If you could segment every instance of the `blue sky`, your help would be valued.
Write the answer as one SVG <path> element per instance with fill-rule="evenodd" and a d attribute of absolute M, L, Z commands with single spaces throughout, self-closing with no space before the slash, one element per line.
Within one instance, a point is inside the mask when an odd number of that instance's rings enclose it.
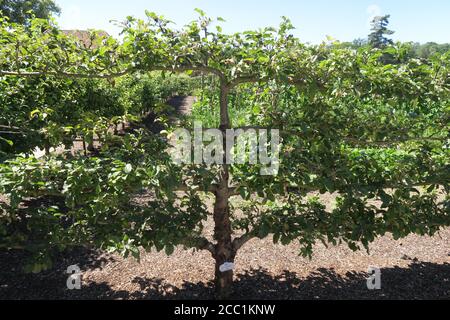
<path fill-rule="evenodd" d="M 356 38 L 366 37 L 369 32 L 369 21 L 374 15 L 391 14 L 391 23 L 390 28 L 397 32 L 393 35 L 394 40 L 423 42 L 432 41 L 441 43 L 450 42 L 450 0 L 285 0 L 128 0 L 55 0 L 62 9 L 62 14 L 58 19 L 60 26 L 65 29 L 86 29 L 91 28 L 104 30 L 113 35 L 117 35 L 119 30 L 109 20 L 122 20 L 128 15 L 143 17 L 145 9 L 164 15 L 181 26 L 195 18 L 194 8 L 200 8 L 206 12 L 208 16 L 214 17 L 221 16 L 227 21 L 223 25 L 225 32 L 235 32 L 267 26 L 278 26 L 281 16 L 288 16 L 297 28 L 295 34 L 305 42 L 318 43 L 330 36 L 341 41 L 350 41 Z"/>

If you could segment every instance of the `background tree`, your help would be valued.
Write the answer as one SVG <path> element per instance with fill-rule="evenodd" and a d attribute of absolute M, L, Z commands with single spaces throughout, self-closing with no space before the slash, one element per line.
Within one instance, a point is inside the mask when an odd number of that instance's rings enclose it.
<path fill-rule="evenodd" d="M 11 22 L 22 24 L 26 24 L 33 14 L 36 18 L 42 18 L 46 19 L 55 14 L 60 14 L 60 9 L 53 0 L 0 0 L 0 14 L 9 18 Z"/>
<path fill-rule="evenodd" d="M 354 48 L 360 48 L 366 46 L 368 44 L 368 40 L 364 38 L 358 38 L 354 40 L 353 40 L 352 44 Z"/>
<path fill-rule="evenodd" d="M 411 52 L 411 56 L 416 58 L 427 59 L 436 54 L 440 55 L 444 54 L 449 51 L 450 51 L 450 44 L 448 43 L 440 44 L 433 42 L 428 42 L 424 44 L 416 43 L 412 44 Z"/>
<path fill-rule="evenodd" d="M 377 16 L 372 20 L 371 25 L 371 32 L 368 37 L 368 41 L 371 46 L 375 48 L 383 48 L 389 45 L 393 44 L 393 40 L 386 37 L 395 33 L 394 31 L 388 29 L 390 15 L 386 15 L 384 16 Z"/>

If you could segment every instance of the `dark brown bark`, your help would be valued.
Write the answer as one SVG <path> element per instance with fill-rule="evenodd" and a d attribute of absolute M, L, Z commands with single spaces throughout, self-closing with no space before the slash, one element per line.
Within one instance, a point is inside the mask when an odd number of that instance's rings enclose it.
<path fill-rule="evenodd" d="M 87 147 L 85 138 L 83 137 L 82 141 L 83 147 L 84 156 L 87 156 Z"/>
<path fill-rule="evenodd" d="M 229 89 L 223 79 L 221 79 L 220 92 L 220 111 L 221 129 L 223 132 L 224 162 L 219 174 L 219 182 L 215 194 L 216 198 L 214 208 L 214 220 L 215 224 L 214 237 L 217 243 L 215 249 L 214 258 L 216 262 L 215 271 L 216 297 L 221 300 L 230 298 L 232 294 L 233 276 L 233 271 L 220 272 L 220 267 L 226 263 L 234 263 L 236 253 L 233 247 L 232 238 L 232 231 L 229 210 L 229 200 L 230 196 L 229 189 L 229 167 L 226 163 L 226 130 L 230 128 L 228 109 L 228 97 Z"/>
<path fill-rule="evenodd" d="M 50 153 L 50 147 L 49 143 L 46 142 L 44 147 L 44 151 L 46 155 L 49 155 Z"/>
<path fill-rule="evenodd" d="M 231 128 L 230 123 L 228 108 L 229 93 L 230 89 L 229 88 L 223 79 L 221 79 L 220 84 L 220 129 L 224 130 L 229 129 Z M 226 142 L 226 138 L 224 134 L 224 142 Z M 225 145 L 224 143 L 224 147 L 225 149 Z"/>
<path fill-rule="evenodd" d="M 224 169 L 221 185 L 216 193 L 216 201 L 214 207 L 214 220 L 215 224 L 214 237 L 216 241 L 216 245 L 214 257 L 216 265 L 215 266 L 215 273 L 216 295 L 218 299 L 227 299 L 232 295 L 233 271 L 220 272 L 220 267 L 226 263 L 234 263 L 236 253 L 235 253 L 232 242 L 232 231 L 229 213 L 229 198 L 227 182 L 228 184 L 228 171 Z"/>
<path fill-rule="evenodd" d="M 90 142 L 87 147 L 87 150 L 92 153 L 93 152 L 95 152 L 95 147 L 93 142 Z"/>

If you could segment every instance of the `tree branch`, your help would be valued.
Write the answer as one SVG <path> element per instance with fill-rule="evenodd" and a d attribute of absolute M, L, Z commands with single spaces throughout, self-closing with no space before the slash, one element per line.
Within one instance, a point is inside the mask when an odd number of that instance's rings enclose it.
<path fill-rule="evenodd" d="M 365 141 L 350 137 L 346 137 L 342 139 L 344 140 L 344 141 L 356 144 L 363 145 L 389 146 L 394 144 L 410 142 L 415 141 L 421 141 L 440 142 L 444 142 L 448 140 L 448 138 L 442 137 L 443 138 L 423 137 L 410 137 L 402 139 L 398 139 L 383 141 Z"/>
<path fill-rule="evenodd" d="M 221 80 L 225 80 L 226 78 L 224 74 L 219 70 L 211 67 L 205 66 L 191 66 L 169 67 L 161 67 L 155 66 L 157 67 L 152 67 L 148 70 L 153 71 L 161 71 L 176 72 L 180 73 L 190 71 L 195 71 L 203 73 L 212 74 L 218 76 Z"/>
<path fill-rule="evenodd" d="M 131 72 L 132 72 L 131 68 L 126 70 L 115 73 L 107 74 L 77 73 L 73 73 L 62 71 L 38 71 L 34 72 L 20 71 L 8 71 L 0 70 L 0 76 L 9 76 L 30 77 L 34 77 L 48 75 L 59 77 L 70 78 L 110 79 L 123 76 Z M 219 70 L 211 67 L 205 66 L 190 66 L 170 67 L 156 66 L 149 68 L 149 71 L 161 71 L 176 72 L 197 71 L 199 72 L 213 74 L 217 76 L 221 79 L 225 81 L 226 79 L 225 75 Z"/>
<path fill-rule="evenodd" d="M 212 193 L 216 193 L 218 188 L 217 185 L 212 185 L 206 189 L 200 190 L 199 191 L 207 192 Z M 183 185 L 176 187 L 175 191 L 180 192 L 188 192 L 190 190 L 188 186 L 186 185 Z"/>
<path fill-rule="evenodd" d="M 0 131 L 0 134 L 16 135 L 24 135 L 22 136 L 27 135 L 23 132 L 13 131 Z"/>
<path fill-rule="evenodd" d="M 209 251 L 214 257 L 216 251 L 215 249 L 215 245 L 203 237 L 198 237 L 200 238 L 191 239 L 192 241 L 196 243 L 195 248 L 201 250 L 205 250 Z M 187 242 L 189 242 L 188 240 Z"/>
<path fill-rule="evenodd" d="M 406 188 L 423 187 L 433 185 L 445 185 L 445 182 L 441 181 L 424 181 L 409 185 L 405 184 L 405 185 L 397 183 L 388 182 L 382 185 L 378 185 L 373 183 L 365 185 L 361 184 L 349 184 L 338 186 L 335 191 L 343 190 L 347 188 L 356 189 L 366 188 L 371 186 L 380 189 L 395 189 Z M 283 192 L 276 192 L 276 194 L 283 195 L 288 194 L 292 192 L 303 192 L 309 193 L 321 191 L 321 187 L 317 186 L 295 186 L 286 184 Z M 234 186 L 229 188 L 229 196 L 240 196 L 239 189 L 243 187 Z"/>
<path fill-rule="evenodd" d="M 19 127 L 13 126 L 0 125 L 0 128 L 4 129 L 13 130 L 17 130 L 23 132 L 24 129 Z M 27 131 L 31 131 L 35 132 L 35 130 L 31 129 L 26 129 Z"/>
<path fill-rule="evenodd" d="M 240 237 L 233 240 L 233 250 L 236 252 L 243 247 L 246 243 L 256 237 L 255 236 L 253 233 L 253 231 L 250 232 Z"/>
<path fill-rule="evenodd" d="M 8 71 L 0 70 L 0 76 L 7 76 L 30 77 L 35 77 L 48 75 L 57 77 L 66 78 L 77 78 L 100 79 L 110 79 L 123 76 L 130 72 L 130 70 L 125 70 L 120 72 L 109 74 L 91 74 L 73 73 L 61 71 L 44 71 L 32 72 L 12 71 Z"/>
<path fill-rule="evenodd" d="M 250 75 L 252 76 L 247 76 L 239 77 L 231 81 L 228 85 L 229 88 L 232 89 L 240 85 L 240 84 L 249 83 L 257 83 L 263 80 L 261 79 L 255 75 Z"/>

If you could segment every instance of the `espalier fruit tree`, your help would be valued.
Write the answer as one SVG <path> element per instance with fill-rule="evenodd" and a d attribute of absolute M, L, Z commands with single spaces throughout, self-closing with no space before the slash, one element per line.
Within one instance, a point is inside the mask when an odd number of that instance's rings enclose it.
<path fill-rule="evenodd" d="M 230 129 L 276 129 L 280 131 L 279 169 L 276 175 L 261 175 L 261 165 L 228 163 L 179 165 L 172 160 L 168 140 L 140 128 L 120 138 L 104 131 L 101 148 L 95 156 L 60 154 L 50 154 L 38 159 L 28 152 L 11 157 L 0 166 L 0 192 L 8 197 L 8 204 L 3 204 L 0 219 L 0 247 L 8 249 L 25 249 L 34 253 L 30 270 L 37 272 L 50 266 L 52 251 L 87 245 L 139 257 L 140 248 L 163 250 L 170 255 L 176 246 L 209 251 L 216 262 L 215 281 L 218 298 L 228 298 L 232 292 L 233 272 L 231 267 L 240 248 L 252 239 L 272 236 L 275 243 L 286 245 L 295 241 L 299 243 L 302 256 L 311 256 L 315 242 L 330 244 L 346 243 L 354 250 L 365 248 L 377 237 L 391 232 L 397 240 L 410 234 L 432 235 L 450 224 L 449 207 L 449 163 L 450 53 L 434 56 L 428 61 L 407 58 L 407 45 L 398 44 L 381 49 L 362 48 L 357 50 L 342 48 L 336 41 L 317 45 L 304 45 L 291 32 L 294 26 L 284 17 L 279 27 L 229 34 L 222 32 L 221 19 L 212 20 L 198 9 L 199 19 L 177 30 L 165 18 L 149 12 L 145 21 L 130 17 L 123 23 L 122 42 L 100 37 L 95 48 L 82 47 L 63 33 L 51 22 L 35 19 L 26 28 L 1 19 L 0 58 L 0 80 L 14 91 L 24 78 L 37 78 L 70 82 L 74 79 L 117 79 L 128 74 L 141 74 L 153 72 L 212 75 L 217 86 L 210 95 L 217 94 L 217 104 L 208 107 L 218 110 L 218 129 L 223 133 L 223 159 L 231 152 L 224 134 Z M 10 115 L 1 128 L 14 129 L 14 122 L 27 121 L 30 115 L 16 112 L 14 105 L 1 112 Z M 319 193 L 337 194 L 335 207 L 328 210 L 318 197 L 310 196 Z M 214 239 L 203 236 L 204 223 L 211 218 L 214 222 Z M 205 206 L 204 193 L 215 197 L 212 212 Z M 144 205 L 134 200 L 143 192 L 150 198 Z M 236 108 L 247 111 L 238 119 L 229 115 Z M 60 131 L 55 129 L 54 147 L 61 144 Z M 14 139 L 2 137 L 4 145 L 14 144 Z M 35 200 L 32 206 L 24 208 L 23 203 Z M 237 212 L 237 202 L 246 204 Z M 387 54 L 392 64 L 384 63 Z"/>

